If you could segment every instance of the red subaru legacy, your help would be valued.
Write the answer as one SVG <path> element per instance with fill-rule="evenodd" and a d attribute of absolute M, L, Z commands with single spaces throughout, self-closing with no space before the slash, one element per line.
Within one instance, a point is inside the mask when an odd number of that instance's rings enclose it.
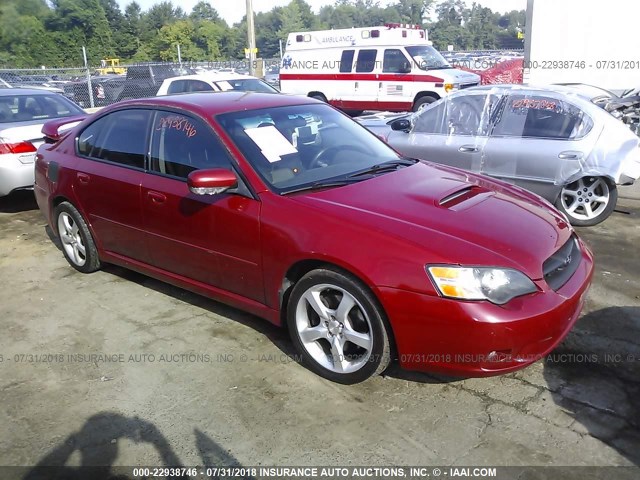
<path fill-rule="evenodd" d="M 37 154 L 35 194 L 41 210 L 61 242 L 66 259 L 78 271 L 90 274 L 106 263 L 123 266 L 258 315 L 275 324 L 288 326 L 294 344 L 310 370 L 339 383 L 354 383 L 383 372 L 396 357 L 403 368 L 473 376 L 497 374 L 520 369 L 550 352 L 569 332 L 580 312 L 593 272 L 593 256 L 561 214 L 535 194 L 467 172 L 402 157 L 373 134 L 330 106 L 308 98 L 239 92 L 226 92 L 160 97 L 116 104 L 89 117 L 60 137 L 57 131 L 65 121 L 47 123 L 43 132 L 56 143 L 41 146 Z"/>

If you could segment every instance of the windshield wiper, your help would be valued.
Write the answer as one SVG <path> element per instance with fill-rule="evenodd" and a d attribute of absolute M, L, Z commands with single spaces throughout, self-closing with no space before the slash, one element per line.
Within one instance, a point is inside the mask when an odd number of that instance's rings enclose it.
<path fill-rule="evenodd" d="M 346 185 L 356 183 L 363 179 L 347 178 L 335 180 L 317 181 L 310 184 L 304 185 L 294 189 L 283 192 L 281 194 L 288 194 L 295 193 L 303 191 L 314 190 L 324 188 L 328 188 Z"/>
<path fill-rule="evenodd" d="M 382 173 L 390 171 L 394 171 L 401 167 L 413 165 L 419 161 L 415 159 L 410 159 L 402 159 L 389 161 L 374 165 L 364 170 L 355 173 L 350 175 L 349 178 L 353 178 L 365 175 L 375 174 Z"/>

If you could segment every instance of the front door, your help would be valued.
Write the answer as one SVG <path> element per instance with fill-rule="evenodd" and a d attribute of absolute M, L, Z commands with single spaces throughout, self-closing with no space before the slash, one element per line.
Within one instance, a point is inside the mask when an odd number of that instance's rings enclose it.
<path fill-rule="evenodd" d="M 190 192 L 186 180 L 190 172 L 199 169 L 223 168 L 234 169 L 230 155 L 209 126 L 199 119 L 173 112 L 162 111 L 157 113 L 152 125 L 152 141 L 149 171 L 143 179 L 141 193 L 144 224 L 148 233 L 152 264 L 165 271 L 223 289 L 264 303 L 264 291 L 262 283 L 260 229 L 260 202 L 247 195 L 226 192 L 218 195 L 197 195 Z"/>

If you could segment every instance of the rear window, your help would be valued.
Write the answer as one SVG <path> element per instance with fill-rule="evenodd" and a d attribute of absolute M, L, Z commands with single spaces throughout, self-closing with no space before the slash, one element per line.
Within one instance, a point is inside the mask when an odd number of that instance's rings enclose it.
<path fill-rule="evenodd" d="M 232 90 L 239 91 L 246 91 L 268 93 L 279 93 L 279 91 L 260 79 L 236 79 L 234 80 L 218 81 L 214 84 L 222 91 L 228 91 Z"/>
<path fill-rule="evenodd" d="M 60 118 L 84 113 L 84 111 L 64 97 L 60 95 L 50 94 L 52 95 L 8 95 L 0 96 L 0 123 L 15 123 L 22 122 L 45 121 L 51 119 Z"/>

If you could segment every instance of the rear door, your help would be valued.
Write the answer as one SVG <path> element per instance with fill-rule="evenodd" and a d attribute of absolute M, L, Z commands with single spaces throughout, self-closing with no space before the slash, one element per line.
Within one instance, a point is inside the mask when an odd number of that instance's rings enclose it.
<path fill-rule="evenodd" d="M 148 150 L 148 135 L 152 113 L 145 109 L 129 109 L 114 112 L 100 118 L 83 130 L 78 137 L 77 152 L 81 159 L 77 162 L 76 175 L 73 181 L 73 189 L 80 206 L 93 229 L 103 249 L 111 253 L 146 263 L 150 260 L 142 223 L 140 200 L 140 187 L 144 173 L 145 157 Z"/>
<path fill-rule="evenodd" d="M 215 195 L 197 195 L 190 192 L 187 183 L 187 174 L 198 169 L 223 168 L 235 170 L 229 153 L 210 127 L 200 119 L 176 112 L 158 111 L 153 122 L 149 171 L 143 178 L 141 191 L 144 228 L 148 233 L 151 261 L 154 266 L 171 273 L 263 302 L 264 294 L 262 283 L 260 238 L 260 202 L 249 195 L 226 193 Z"/>
<path fill-rule="evenodd" d="M 506 97 L 504 106 L 484 150 L 485 154 L 481 173 L 521 186 L 534 192 L 552 201 L 559 190 L 558 186 L 570 177 L 581 170 L 584 160 L 589 156 L 599 136 L 599 131 L 595 131 L 592 119 L 578 107 L 559 94 L 551 92 L 519 92 Z"/>

